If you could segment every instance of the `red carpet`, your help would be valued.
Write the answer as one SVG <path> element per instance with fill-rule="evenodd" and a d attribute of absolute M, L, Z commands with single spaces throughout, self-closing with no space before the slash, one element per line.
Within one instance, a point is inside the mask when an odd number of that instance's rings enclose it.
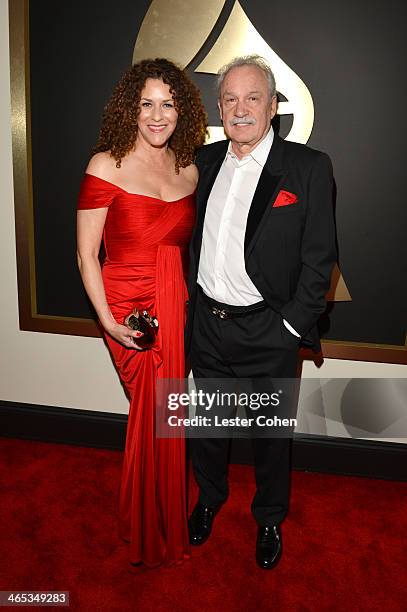
<path fill-rule="evenodd" d="M 128 567 L 127 545 L 117 538 L 115 511 L 116 496 L 122 457 L 120 452 L 16 440 L 0 439 L 0 481 L 1 499 L 0 522 L 0 590 L 70 590 L 71 610 L 98 611 L 190 611 L 219 612 L 227 608 L 233 611 L 270 610 L 277 611 L 352 610 L 403 611 L 407 609 L 406 569 L 407 485 L 403 483 L 297 472 L 293 472 L 291 513 L 283 525 L 284 551 L 280 565 L 270 572 L 259 569 L 254 560 L 255 525 L 249 510 L 253 487 L 252 467 L 230 466 L 231 496 L 216 519 L 212 537 L 203 547 L 193 549 L 191 559 L 176 568 L 149 570 Z M 191 505 L 195 502 L 196 488 L 191 479 Z"/>

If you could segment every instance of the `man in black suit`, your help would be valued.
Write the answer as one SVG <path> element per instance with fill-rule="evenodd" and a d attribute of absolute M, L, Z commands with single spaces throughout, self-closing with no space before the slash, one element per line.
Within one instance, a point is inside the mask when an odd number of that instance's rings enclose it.
<path fill-rule="evenodd" d="M 300 343 L 319 350 L 320 346 L 316 323 L 326 304 L 325 299 L 336 254 L 333 209 L 333 188 L 332 165 L 327 155 L 300 144 L 284 141 L 273 130 L 271 123 L 277 109 L 275 79 L 269 67 L 259 55 L 235 59 L 220 71 L 218 79 L 220 116 L 228 139 L 204 147 L 199 151 L 196 162 L 200 176 L 197 194 L 197 221 L 191 244 L 188 318 L 186 332 L 186 348 L 190 355 L 192 369 L 195 379 L 233 378 L 295 378 Z M 274 568 L 281 555 L 282 545 L 280 524 L 288 512 L 290 440 L 286 437 L 261 437 L 253 440 L 256 482 L 257 488 L 252 504 L 252 512 L 258 524 L 256 555 L 258 565 L 263 568 Z M 194 472 L 199 488 L 199 498 L 189 521 L 190 540 L 193 545 L 203 544 L 210 535 L 214 517 L 228 495 L 227 470 L 228 438 L 195 438 L 191 442 Z"/>

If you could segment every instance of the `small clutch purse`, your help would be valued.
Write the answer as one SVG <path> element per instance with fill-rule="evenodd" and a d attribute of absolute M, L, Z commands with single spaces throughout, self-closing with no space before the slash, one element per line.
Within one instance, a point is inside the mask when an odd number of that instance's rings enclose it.
<path fill-rule="evenodd" d="M 156 317 L 149 314 L 147 310 L 140 311 L 136 308 L 124 319 L 124 325 L 133 330 L 142 332 L 144 334 L 139 338 L 135 338 L 137 345 L 143 348 L 151 348 L 155 343 L 159 325 Z"/>

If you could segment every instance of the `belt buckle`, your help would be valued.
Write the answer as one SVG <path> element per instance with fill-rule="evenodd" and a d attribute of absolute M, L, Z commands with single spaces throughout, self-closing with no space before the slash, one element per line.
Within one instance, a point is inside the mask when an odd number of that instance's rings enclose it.
<path fill-rule="evenodd" d="M 224 320 L 229 318 L 229 313 L 223 309 L 220 309 L 216 307 L 212 306 L 210 310 L 212 311 L 210 312 L 219 318 Z"/>

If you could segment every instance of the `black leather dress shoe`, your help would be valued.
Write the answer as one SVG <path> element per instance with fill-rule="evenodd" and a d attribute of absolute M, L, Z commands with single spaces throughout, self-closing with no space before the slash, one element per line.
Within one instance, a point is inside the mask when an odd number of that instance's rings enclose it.
<path fill-rule="evenodd" d="M 213 520 L 217 510 L 213 508 L 204 505 L 198 502 L 195 507 L 190 517 L 188 522 L 190 541 L 191 545 L 201 545 L 210 537 Z"/>
<path fill-rule="evenodd" d="M 263 527 L 259 526 L 258 530 L 256 546 L 256 558 L 258 566 L 264 569 L 271 569 L 276 566 L 281 556 L 282 550 L 282 540 L 281 531 L 279 526 L 267 526 Z"/>

